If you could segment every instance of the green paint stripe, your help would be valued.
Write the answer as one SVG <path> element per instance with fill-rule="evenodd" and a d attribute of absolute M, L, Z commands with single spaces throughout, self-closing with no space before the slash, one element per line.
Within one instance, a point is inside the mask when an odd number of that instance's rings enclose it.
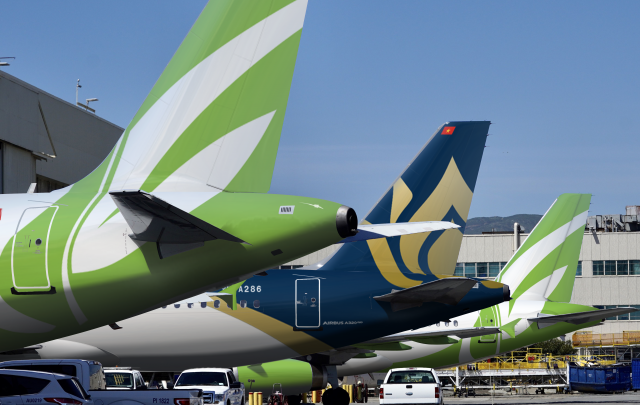
<path fill-rule="evenodd" d="M 503 277 L 508 271 L 513 263 L 530 248 L 547 236 L 572 220 L 577 214 L 588 211 L 591 195 L 587 194 L 562 194 L 537 225 L 501 273 L 497 281 L 502 281 Z"/>
<path fill-rule="evenodd" d="M 115 216 L 119 211 L 119 210 L 117 207 L 99 226 L 100 227 L 105 224 L 108 220 Z"/>
<path fill-rule="evenodd" d="M 237 191 L 267 192 L 270 185 L 277 152 L 301 35 L 300 30 L 274 49 L 249 69 L 212 102 L 183 132 L 161 159 L 142 185 L 142 189 L 151 192 L 183 165 L 208 146 L 230 132 L 272 111 L 277 111 L 260 142 L 237 177 L 230 185 Z"/>
<path fill-rule="evenodd" d="M 248 29 L 294 1 L 292 0 L 263 0 L 259 1 L 249 0 L 215 0 L 208 3 L 205 7 L 165 69 L 127 128 L 132 128 L 163 94 L 182 77 L 206 58 L 227 43 Z"/>

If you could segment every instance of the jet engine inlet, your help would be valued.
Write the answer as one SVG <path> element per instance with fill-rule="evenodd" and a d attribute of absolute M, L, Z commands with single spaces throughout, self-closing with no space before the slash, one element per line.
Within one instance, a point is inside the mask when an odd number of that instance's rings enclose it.
<path fill-rule="evenodd" d="M 512 298 L 510 294 L 510 290 L 508 285 L 504 284 L 506 285 L 503 285 L 503 295 L 504 301 L 510 301 Z"/>
<path fill-rule="evenodd" d="M 327 385 L 327 372 L 326 367 L 323 366 L 317 367 L 310 363 L 311 370 L 312 372 L 311 391 L 324 389 Z"/>
<path fill-rule="evenodd" d="M 337 230 L 339 234 L 342 238 L 345 238 L 356 235 L 358 232 L 358 221 L 356 213 L 352 208 L 343 205 L 338 209 L 336 217 L 336 224 Z"/>

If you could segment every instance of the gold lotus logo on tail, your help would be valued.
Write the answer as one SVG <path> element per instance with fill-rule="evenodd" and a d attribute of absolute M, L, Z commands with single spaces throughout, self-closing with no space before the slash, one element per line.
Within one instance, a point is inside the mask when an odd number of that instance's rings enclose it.
<path fill-rule="evenodd" d="M 400 177 L 396 182 L 393 187 L 393 194 L 391 211 L 390 220 L 391 223 L 396 223 L 400 215 L 408 205 L 413 197 L 411 190 Z"/>
<path fill-rule="evenodd" d="M 467 185 L 458 168 L 453 156 L 441 180 L 430 196 L 411 218 L 409 222 L 430 221 L 441 221 L 453 206 L 462 219 L 466 222 L 472 199 L 473 193 Z M 451 275 L 454 271 L 459 249 L 462 239 L 462 233 L 456 229 L 445 230 L 434 244 L 430 250 L 428 256 L 429 266 L 433 273 L 437 273 L 444 276 Z M 409 270 L 417 274 L 424 274 L 419 264 L 419 251 L 430 234 L 430 232 L 418 234 L 402 236 L 400 240 L 400 251 L 405 264 Z M 395 185 L 394 187 L 394 204 L 395 202 Z"/>

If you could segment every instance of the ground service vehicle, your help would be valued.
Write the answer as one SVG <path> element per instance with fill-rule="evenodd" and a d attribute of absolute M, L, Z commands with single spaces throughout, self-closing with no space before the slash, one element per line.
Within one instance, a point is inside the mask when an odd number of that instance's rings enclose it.
<path fill-rule="evenodd" d="M 120 389 L 106 390 L 105 376 L 102 366 L 99 362 L 84 360 L 74 359 L 72 360 L 29 360 L 9 361 L 0 363 L 0 373 L 4 370 L 26 370 L 53 373 L 75 377 L 82 388 L 90 394 L 93 402 L 99 405 L 118 405 L 133 401 L 143 405 L 202 405 L 202 391 L 198 389 L 184 390 L 151 390 L 133 391 L 129 389 Z M 2 404 L 7 405 L 3 400 Z"/>
<path fill-rule="evenodd" d="M 201 389 L 203 393 L 203 403 L 208 404 L 235 405 L 244 405 L 245 399 L 245 395 L 244 384 L 238 381 L 230 369 L 220 368 L 197 368 L 183 371 L 178 378 L 174 386 L 174 390 L 191 389 Z"/>
<path fill-rule="evenodd" d="M 390 370 L 387 374 L 383 383 L 380 388 L 380 405 L 417 404 L 442 404 L 443 402 L 440 382 L 434 370 L 429 368 L 399 368 Z"/>
<path fill-rule="evenodd" d="M 106 390 L 117 389 L 127 389 L 132 390 L 143 389 L 147 389 L 141 374 L 138 370 L 134 370 L 129 367 L 109 367 L 103 368 L 105 376 L 106 386 Z"/>
<path fill-rule="evenodd" d="M 50 403 L 62 405 L 93 405 L 94 403 L 91 397 L 86 392 L 76 378 L 66 375 L 53 373 L 21 370 L 0 370 L 0 403 L 6 405 L 35 404 Z"/>

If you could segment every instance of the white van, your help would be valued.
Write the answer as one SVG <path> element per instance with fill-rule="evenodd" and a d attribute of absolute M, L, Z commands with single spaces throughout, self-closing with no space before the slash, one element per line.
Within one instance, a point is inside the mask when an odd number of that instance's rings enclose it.
<path fill-rule="evenodd" d="M 415 368 L 405 368 L 391 369 L 387 374 L 382 385 L 380 387 L 380 405 L 419 404 L 443 404 L 441 385 L 436 373 L 432 368 Z"/>

